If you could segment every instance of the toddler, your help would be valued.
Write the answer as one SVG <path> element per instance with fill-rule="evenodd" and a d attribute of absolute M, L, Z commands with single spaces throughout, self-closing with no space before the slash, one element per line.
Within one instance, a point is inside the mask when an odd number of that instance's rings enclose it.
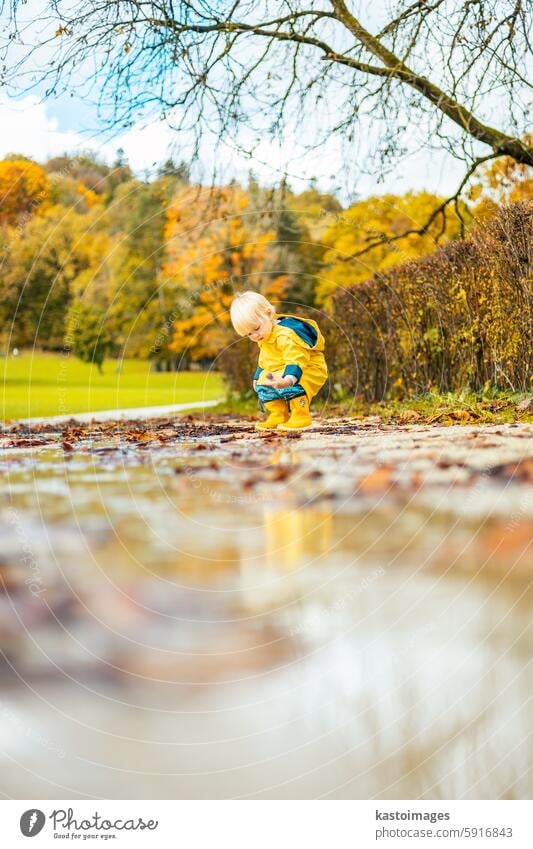
<path fill-rule="evenodd" d="M 277 315 L 274 307 L 263 295 L 250 291 L 237 295 L 232 302 L 230 313 L 233 326 L 239 335 L 247 336 L 259 346 L 258 366 L 253 377 L 253 387 L 258 395 L 260 406 L 268 411 L 268 419 L 255 425 L 258 430 L 276 429 L 286 431 L 301 430 L 311 427 L 310 402 L 325 382 L 328 374 L 324 353 L 324 339 L 315 321 L 285 314 Z"/>

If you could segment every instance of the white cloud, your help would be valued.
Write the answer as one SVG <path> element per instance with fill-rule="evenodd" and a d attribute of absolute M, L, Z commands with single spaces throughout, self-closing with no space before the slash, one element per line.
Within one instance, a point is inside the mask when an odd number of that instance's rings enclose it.
<path fill-rule="evenodd" d="M 155 122 L 144 127 L 132 128 L 106 142 L 99 149 L 110 162 L 114 159 L 118 148 L 122 148 L 125 152 L 130 165 L 135 172 L 152 171 L 156 165 L 164 161 L 170 156 L 174 133 L 164 122 Z"/>
<path fill-rule="evenodd" d="M 101 136 L 69 130 L 60 130 L 57 119 L 48 114 L 47 105 L 34 95 L 27 95 L 17 99 L 10 99 L 0 93 L 0 125 L 2 129 L 0 136 L 0 156 L 15 152 L 43 161 L 52 156 L 66 153 L 74 155 L 84 150 L 97 150 L 105 160 L 112 161 L 115 157 L 117 149 L 123 147 L 135 172 L 153 168 L 154 164 L 163 161 L 168 155 L 172 137 L 170 129 L 164 125 L 155 123 L 146 127 L 131 130 L 117 136 L 113 140 L 102 143 Z"/>
<path fill-rule="evenodd" d="M 9 99 L 0 93 L 0 125 L 2 129 L 0 136 L 0 156 L 15 152 L 40 160 L 69 151 L 73 152 L 83 146 L 81 137 L 77 132 L 59 130 L 57 122 L 47 114 L 46 105 L 33 95 L 27 95 L 19 99 Z"/>
<path fill-rule="evenodd" d="M 105 141 L 98 135 L 60 129 L 58 120 L 50 115 L 46 104 L 34 95 L 27 95 L 17 99 L 9 99 L 2 93 L 0 99 L 0 124 L 3 130 L 0 136 L 0 156 L 15 152 L 43 161 L 52 156 L 66 153 L 74 155 L 84 150 L 97 150 L 100 156 L 109 162 L 114 160 L 118 148 L 123 148 L 133 170 L 138 173 L 149 171 L 175 153 L 177 157 L 188 158 L 181 137 L 177 146 L 177 133 L 166 124 L 159 121 L 125 131 Z M 299 172 L 308 178 L 313 175 L 320 176 L 320 161 L 324 165 L 324 157 L 302 168 L 301 151 L 296 157 L 294 145 L 281 146 L 265 140 L 257 147 L 255 159 L 248 159 L 222 143 L 217 143 L 214 138 L 206 138 L 201 154 L 201 166 L 205 179 L 210 179 L 214 168 L 221 179 L 244 179 L 251 168 L 260 179 L 271 182 L 279 178 L 287 168 L 290 177 L 295 169 L 291 160 L 298 159 Z"/>
<path fill-rule="evenodd" d="M 321 190 L 335 190 L 346 199 L 355 192 L 360 196 L 379 193 L 427 189 L 441 194 L 455 189 L 462 172 L 462 164 L 443 152 L 422 151 L 407 159 L 380 184 L 377 175 L 361 175 L 356 165 L 360 151 L 354 152 L 353 163 L 343 166 L 340 145 L 332 138 L 321 151 L 305 155 L 303 146 L 287 134 L 283 144 L 264 139 L 255 150 L 253 158 L 249 159 L 212 137 L 206 138 L 201 154 L 201 172 L 195 174 L 196 178 L 210 180 L 216 167 L 217 178 L 221 181 L 232 179 L 244 180 L 251 169 L 261 181 L 267 183 L 278 181 L 286 173 L 291 184 L 297 190 L 303 189 L 310 177 L 316 177 Z M 60 129 L 58 120 L 50 115 L 46 104 L 33 94 L 12 100 L 0 92 L 0 157 L 12 152 L 18 152 L 41 161 L 55 155 L 67 154 L 74 155 L 85 150 L 96 150 L 102 158 L 110 163 L 115 159 L 117 148 L 123 148 L 133 170 L 140 175 L 154 170 L 154 166 L 164 161 L 174 152 L 177 158 L 188 158 L 183 141 L 167 124 L 157 121 L 142 127 L 132 128 L 104 141 L 101 134 Z"/>

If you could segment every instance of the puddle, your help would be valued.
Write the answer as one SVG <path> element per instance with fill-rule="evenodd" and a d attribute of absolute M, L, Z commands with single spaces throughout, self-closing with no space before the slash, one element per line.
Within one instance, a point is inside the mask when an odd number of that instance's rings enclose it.
<path fill-rule="evenodd" d="M 526 486 L 486 476 L 469 486 L 470 468 L 480 470 L 498 461 L 515 462 L 522 458 L 527 441 L 517 434 L 507 443 L 490 433 L 490 464 L 466 442 L 449 445 L 449 430 L 367 433 L 361 439 L 342 433 L 330 451 L 323 433 L 311 434 L 289 443 L 245 434 L 231 440 L 225 428 L 223 438 L 215 433 L 150 448 L 86 441 L 67 453 L 54 445 L 4 455 L 4 485 L 0 502 L 0 763 L 3 793 L 14 798 L 529 798 L 532 791 L 530 768 L 531 593 L 528 551 L 533 506 Z"/>

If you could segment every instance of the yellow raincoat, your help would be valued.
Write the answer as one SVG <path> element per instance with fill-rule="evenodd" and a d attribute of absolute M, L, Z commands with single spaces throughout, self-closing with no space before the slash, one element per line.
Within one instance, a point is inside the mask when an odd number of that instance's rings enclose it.
<path fill-rule="evenodd" d="M 315 321 L 290 315 L 280 314 L 268 337 L 259 343 L 259 354 L 258 367 L 253 378 L 258 381 L 263 370 L 270 372 L 281 372 L 282 376 L 293 375 L 304 390 L 310 402 L 325 382 L 328 374 L 324 353 L 324 339 Z"/>

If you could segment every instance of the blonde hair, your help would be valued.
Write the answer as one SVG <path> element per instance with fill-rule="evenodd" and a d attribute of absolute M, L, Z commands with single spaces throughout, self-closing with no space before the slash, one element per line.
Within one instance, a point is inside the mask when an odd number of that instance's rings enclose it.
<path fill-rule="evenodd" d="M 239 335 L 243 336 L 247 334 L 253 326 L 257 319 L 275 311 L 274 306 L 261 294 L 251 291 L 247 291 L 238 294 L 234 299 L 230 308 L 230 314 L 232 323 L 234 328 Z"/>

